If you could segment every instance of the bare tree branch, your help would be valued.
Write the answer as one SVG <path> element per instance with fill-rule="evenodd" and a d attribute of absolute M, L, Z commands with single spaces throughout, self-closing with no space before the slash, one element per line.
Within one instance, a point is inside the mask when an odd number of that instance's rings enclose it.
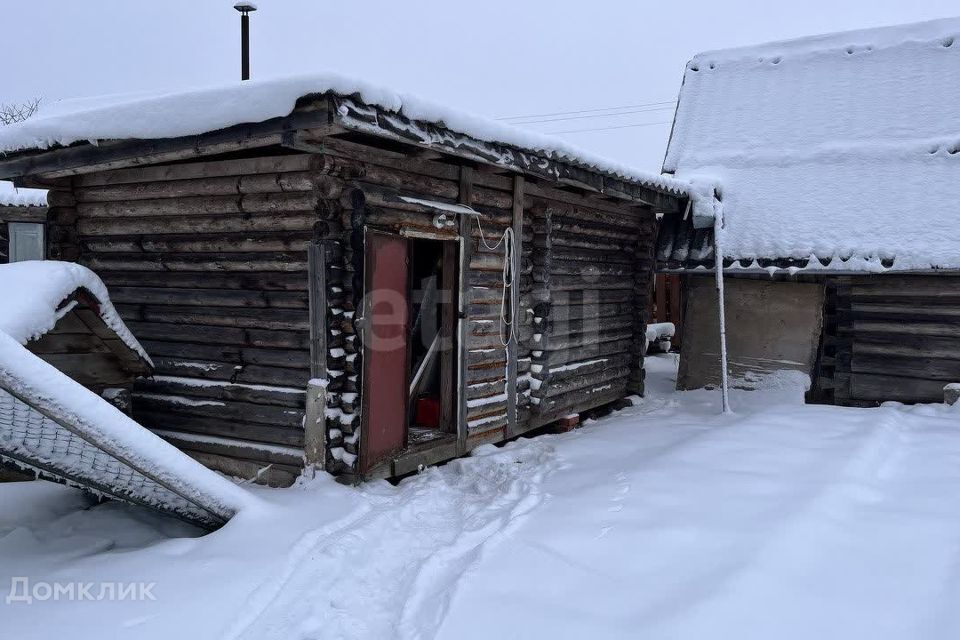
<path fill-rule="evenodd" d="M 0 125 L 7 125 L 18 122 L 22 122 L 32 116 L 38 111 L 41 101 L 39 97 L 26 102 L 18 103 L 4 104 L 0 105 Z"/>

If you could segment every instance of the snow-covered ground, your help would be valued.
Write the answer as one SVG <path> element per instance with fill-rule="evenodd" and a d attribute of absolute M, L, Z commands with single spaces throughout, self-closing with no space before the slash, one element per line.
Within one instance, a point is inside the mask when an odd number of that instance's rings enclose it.
<path fill-rule="evenodd" d="M 0 484 L 0 617 L 4 638 L 234 639 L 381 638 L 764 638 L 951 638 L 960 635 L 960 412 L 935 406 L 852 409 L 803 405 L 801 388 L 786 381 L 753 392 L 733 391 L 734 415 L 718 416 L 716 392 L 672 392 L 673 356 L 650 358 L 650 394 L 640 405 L 571 433 L 484 448 L 472 456 L 393 485 L 379 482 L 352 489 L 322 477 L 287 490 L 257 490 L 265 506 L 245 510 L 221 530 L 201 539 L 197 530 L 145 510 L 115 503 L 93 506 L 78 492 L 46 483 Z M 54 600 L 4 603 L 14 577 L 49 583 L 156 583 L 145 601 Z"/>

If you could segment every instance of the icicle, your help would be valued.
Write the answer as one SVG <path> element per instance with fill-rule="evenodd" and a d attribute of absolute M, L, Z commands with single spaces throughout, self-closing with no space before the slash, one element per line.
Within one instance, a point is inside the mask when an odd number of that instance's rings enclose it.
<path fill-rule="evenodd" d="M 729 404 L 727 348 L 726 341 L 724 280 L 723 269 L 723 256 L 721 239 L 723 228 L 723 217 L 720 207 L 716 207 L 714 218 L 714 243 L 715 265 L 716 285 L 718 305 L 721 369 L 721 385 L 722 411 L 726 414 L 732 412 Z"/>

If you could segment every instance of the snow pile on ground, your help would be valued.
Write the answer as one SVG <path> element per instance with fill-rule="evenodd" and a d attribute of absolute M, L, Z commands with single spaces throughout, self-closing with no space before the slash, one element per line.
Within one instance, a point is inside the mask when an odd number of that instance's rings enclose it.
<path fill-rule="evenodd" d="M 11 182 L 0 180 L 0 206 L 45 207 L 47 203 L 46 199 L 47 195 L 47 191 L 42 189 L 16 188 Z"/>
<path fill-rule="evenodd" d="M 881 270 L 880 259 L 895 259 L 893 269 L 960 268 L 960 240 L 955 232 L 957 200 L 953 187 L 960 179 L 960 135 L 954 106 L 960 102 L 960 18 L 918 24 L 829 35 L 698 55 L 687 65 L 674 130 L 663 169 L 685 179 L 710 175 L 719 182 L 725 215 L 724 255 L 733 258 L 854 258 L 845 264 L 835 259 L 830 268 Z"/>
<path fill-rule="evenodd" d="M 595 156 L 561 140 L 446 107 L 415 96 L 334 73 L 319 74 L 237 82 L 216 86 L 174 91 L 109 96 L 66 101 L 42 106 L 40 112 L 29 120 L 0 128 L 0 153 L 110 139 L 156 139 L 200 134 L 244 123 L 255 123 L 290 114 L 301 97 L 329 93 L 345 96 L 357 94 L 365 102 L 416 120 L 442 124 L 452 130 L 484 141 L 504 143 L 615 174 L 624 178 L 651 184 L 684 195 L 688 184 L 652 173 L 642 172 L 607 159 Z"/>
<path fill-rule="evenodd" d="M 111 503 L 87 509 L 74 491 L 30 485 L 0 485 L 0 614 L 10 637 L 163 639 L 184 636 L 269 640 L 283 638 L 619 638 L 952 639 L 960 632 L 960 569 L 954 559 L 960 550 L 960 434 L 954 407 L 892 405 L 872 410 L 802 405 L 802 387 L 786 385 L 732 394 L 736 415 L 719 416 L 716 392 L 673 392 L 674 357 L 649 358 L 649 396 L 637 406 L 568 434 L 521 441 L 437 468 L 393 486 L 381 481 L 351 489 L 322 476 L 287 490 L 257 489 L 266 506 L 245 512 L 209 537 L 138 508 Z M 4 604 L 13 577 L 62 582 L 153 581 L 155 601 L 52 602 Z"/>

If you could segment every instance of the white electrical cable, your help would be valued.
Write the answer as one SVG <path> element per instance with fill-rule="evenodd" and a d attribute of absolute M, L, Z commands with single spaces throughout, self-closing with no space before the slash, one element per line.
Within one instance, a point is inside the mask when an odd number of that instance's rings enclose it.
<path fill-rule="evenodd" d="M 488 251 L 496 251 L 502 244 L 504 248 L 504 257 L 502 273 L 502 286 L 501 307 L 499 321 L 499 337 L 502 346 L 507 347 L 513 334 L 517 313 L 517 309 L 510 305 L 508 315 L 507 298 L 507 291 L 513 292 L 517 276 L 515 248 L 515 238 L 513 228 L 508 226 L 496 244 L 490 245 L 486 240 L 478 213 L 475 217 L 477 223 L 481 242 Z M 505 333 L 505 328 L 510 328 L 509 334 Z"/>

